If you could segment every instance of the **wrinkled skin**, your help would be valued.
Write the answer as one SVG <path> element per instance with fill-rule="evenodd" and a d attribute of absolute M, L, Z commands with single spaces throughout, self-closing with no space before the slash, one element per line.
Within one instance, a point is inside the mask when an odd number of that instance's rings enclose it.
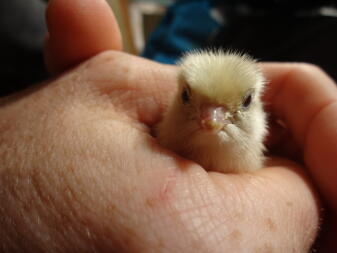
<path fill-rule="evenodd" d="M 337 92 L 332 80 L 317 67 L 303 64 L 261 64 L 270 84 L 264 96 L 270 115 L 281 118 L 288 127 L 287 131 L 272 126 L 269 147 L 272 154 L 278 154 L 279 158 L 271 158 L 267 168 L 248 174 L 224 174 L 208 172 L 193 162 L 186 160 L 159 146 L 151 135 L 151 129 L 158 122 L 175 92 L 177 68 L 156 63 L 120 52 L 120 36 L 113 16 L 103 0 L 53 0 L 49 7 L 48 18 L 50 35 L 47 40 L 46 55 L 47 64 L 56 77 L 23 93 L 1 100 L 0 112 L 0 252 L 301 252 L 308 252 L 317 235 L 321 234 L 317 247 L 324 253 L 324 247 L 337 250 L 334 240 L 336 230 L 337 196 L 336 148 L 337 144 Z M 326 224 L 318 231 L 321 207 L 326 211 Z M 75 46 L 90 37 L 90 46 L 79 49 Z M 62 31 L 68 34 L 74 32 L 78 35 L 62 40 Z M 65 22 L 76 25 L 63 29 Z M 103 37 L 97 35 L 101 28 L 105 33 Z M 70 69 L 69 67 L 82 62 L 80 66 Z"/>

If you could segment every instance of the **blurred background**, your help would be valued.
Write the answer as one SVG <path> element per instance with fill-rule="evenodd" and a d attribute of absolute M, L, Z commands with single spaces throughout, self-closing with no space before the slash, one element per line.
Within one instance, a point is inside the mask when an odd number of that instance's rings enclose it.
<path fill-rule="evenodd" d="M 220 48 L 236 50 L 246 52 L 260 60 L 267 61 L 290 61 L 315 63 L 324 69 L 337 81 L 337 0 L 192 0 L 107 0 L 114 12 L 120 25 L 123 37 L 124 50 L 130 53 L 140 55 L 159 62 L 175 64 L 186 51 L 203 48 Z M 0 64 L 0 97 L 9 94 L 46 79 L 48 75 L 43 62 L 43 42 L 46 32 L 46 27 L 44 18 L 47 1 L 41 0 L 12 0 L 8 1 L 0 1 L 0 55 L 2 60 Z"/>

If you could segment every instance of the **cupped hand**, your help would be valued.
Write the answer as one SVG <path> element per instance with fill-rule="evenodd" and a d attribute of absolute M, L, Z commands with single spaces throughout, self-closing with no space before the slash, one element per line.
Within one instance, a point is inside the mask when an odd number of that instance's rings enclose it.
<path fill-rule="evenodd" d="M 303 166 L 286 159 L 271 159 L 269 167 L 254 173 L 236 175 L 207 172 L 196 164 L 160 147 L 151 133 L 151 129 L 160 119 L 175 92 L 177 68 L 159 64 L 116 51 L 108 51 L 86 61 L 78 67 L 68 71 L 30 91 L 2 100 L 0 111 L 0 162 L 0 230 L 1 250 L 7 252 L 205 252 L 307 252 L 316 238 L 319 220 L 319 207 Z M 50 44 L 58 45 L 58 52 L 47 46 L 47 60 L 55 73 L 62 71 L 95 53 L 110 49 L 120 49 L 110 44 L 95 48 L 95 38 L 102 39 L 84 27 L 99 16 L 108 24 L 115 26 L 113 17 L 104 1 L 77 0 L 72 1 L 54 0 L 49 9 Z M 52 12 L 64 13 L 69 20 L 83 8 L 87 10 L 89 6 L 102 15 L 81 15 L 81 25 L 72 27 L 76 32 L 79 26 L 84 39 L 89 36 L 92 40 L 90 51 L 84 46 L 74 57 L 62 54 L 62 46 L 71 51 L 74 41 L 62 40 L 62 28 L 56 36 L 53 32 L 58 26 L 59 18 Z M 302 69 L 296 67 L 294 71 L 288 66 L 265 65 L 265 71 L 271 81 L 269 95 L 292 80 L 290 76 Z M 280 108 L 275 97 L 272 108 L 276 115 L 287 123 L 299 146 L 305 147 L 296 131 L 300 117 L 291 118 L 290 113 Z M 305 160 L 312 176 L 318 168 L 314 162 Z M 280 94 L 290 98 L 289 89 L 284 88 Z M 110 38 L 119 38 L 113 31 Z M 306 128 L 315 123 L 310 120 Z M 308 95 L 317 96 L 311 90 Z M 301 113 L 306 116 L 307 108 Z M 69 12 L 62 12 L 64 7 Z"/>

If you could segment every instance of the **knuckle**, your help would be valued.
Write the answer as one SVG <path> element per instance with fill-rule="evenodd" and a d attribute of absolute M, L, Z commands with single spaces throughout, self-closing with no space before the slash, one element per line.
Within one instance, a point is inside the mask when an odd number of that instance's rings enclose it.
<path fill-rule="evenodd" d="M 116 51 L 104 51 L 91 58 L 84 63 L 82 69 L 84 73 L 91 72 L 89 71 L 100 69 L 105 69 L 107 65 L 108 66 L 109 66 L 111 73 L 111 65 L 115 65 L 122 60 L 125 55 L 124 53 Z"/>
<path fill-rule="evenodd" d="M 308 63 L 295 63 L 293 64 L 292 73 L 295 75 L 325 75 L 325 71 L 319 66 L 314 64 Z"/>

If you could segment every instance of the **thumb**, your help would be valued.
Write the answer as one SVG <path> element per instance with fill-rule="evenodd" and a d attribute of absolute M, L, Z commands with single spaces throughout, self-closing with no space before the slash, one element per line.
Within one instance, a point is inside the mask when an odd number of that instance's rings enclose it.
<path fill-rule="evenodd" d="M 53 74 L 57 74 L 105 50 L 122 50 L 122 43 L 120 31 L 114 15 L 106 1 L 102 0 L 74 0 L 70 1 L 66 0 L 51 0 L 48 6 L 46 16 L 49 34 L 48 34 L 45 45 L 45 59 L 48 70 Z"/>

